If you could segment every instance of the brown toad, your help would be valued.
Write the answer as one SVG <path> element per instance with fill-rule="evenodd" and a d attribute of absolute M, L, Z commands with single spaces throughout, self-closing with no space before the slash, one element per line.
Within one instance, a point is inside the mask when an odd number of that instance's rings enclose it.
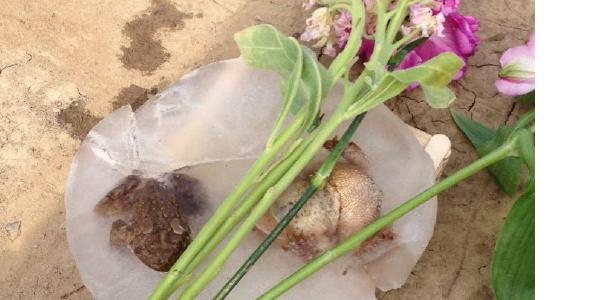
<path fill-rule="evenodd" d="M 184 174 L 170 173 L 162 176 L 160 180 L 152 178 L 144 178 L 134 175 L 127 176 L 97 204 L 95 211 L 104 216 L 113 216 L 118 218 L 112 225 L 110 235 L 110 244 L 116 247 L 128 246 L 143 263 L 154 270 L 163 272 L 168 271 L 191 241 L 191 231 L 186 217 L 199 211 L 199 201 L 202 195 L 199 182 L 195 179 Z"/>
<path fill-rule="evenodd" d="M 289 250 L 304 258 L 309 259 L 329 249 L 352 235 L 372 222 L 380 216 L 383 193 L 366 171 L 368 167 L 368 160 L 360 148 L 355 143 L 350 143 L 342 153 L 344 160 L 337 163 L 322 189 L 318 190 L 303 207 L 277 239 L 284 249 Z M 257 228 L 265 233 L 269 233 L 275 226 L 287 213 L 304 192 L 309 185 L 309 179 L 300 177 L 292 183 L 257 224 Z M 356 254 L 360 255 L 370 251 L 382 243 L 393 239 L 394 235 L 390 230 L 384 229 L 363 244 Z M 334 139 L 327 142 L 324 147 L 330 151 L 338 141 Z"/>

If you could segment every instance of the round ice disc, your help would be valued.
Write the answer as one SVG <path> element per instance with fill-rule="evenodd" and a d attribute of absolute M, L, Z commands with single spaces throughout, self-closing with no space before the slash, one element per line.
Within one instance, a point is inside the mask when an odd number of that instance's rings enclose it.
<path fill-rule="evenodd" d="M 195 177 L 203 183 L 206 195 L 203 213 L 191 220 L 192 232 L 196 232 L 230 191 L 256 157 L 261 153 L 281 103 L 278 78 L 275 73 L 249 68 L 240 58 L 214 63 L 192 71 L 147 102 L 134 113 L 129 106 L 118 109 L 104 119 L 90 131 L 73 160 L 68 179 L 66 197 L 66 216 L 68 241 L 84 283 L 97 299 L 145 299 L 164 274 L 149 269 L 127 249 L 117 249 L 109 245 L 109 234 L 112 220 L 96 215 L 93 210 L 98 201 L 124 177 L 134 172 L 149 176 L 177 170 Z M 281 299 L 374 299 L 375 287 L 385 290 L 401 287 L 431 238 L 436 216 L 436 203 L 433 199 L 393 224 L 396 246 L 378 258 L 361 266 L 351 254 L 339 259 L 289 291 Z M 382 210 L 387 212 L 434 183 L 433 163 L 404 123 L 382 105 L 369 112 L 353 139 L 365 152 L 370 162 L 369 174 L 381 188 L 385 197 Z M 230 295 L 229 299 L 254 299 L 305 263 L 293 254 L 273 245 Z M 255 248 L 264 236 L 253 231 L 227 262 L 221 273 L 201 294 L 200 299 L 212 297 Z M 335 87 L 325 103 L 324 113 L 331 112 L 341 95 L 341 88 Z M 338 129 L 339 136 L 345 128 L 345 124 Z"/>

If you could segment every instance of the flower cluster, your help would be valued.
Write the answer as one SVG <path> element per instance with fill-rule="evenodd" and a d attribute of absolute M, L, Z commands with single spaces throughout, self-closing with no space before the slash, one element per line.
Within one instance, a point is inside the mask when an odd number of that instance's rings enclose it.
<path fill-rule="evenodd" d="M 305 41 L 316 41 L 313 47 L 324 47 L 323 53 L 332 57 L 338 53 L 336 49 L 342 49 L 345 47 L 352 29 L 352 18 L 350 13 L 346 10 L 333 10 L 325 6 L 316 9 L 306 21 L 306 27 L 304 33 L 300 36 L 300 40 Z M 363 0 L 367 16 L 365 32 L 367 36 L 373 35 L 375 31 L 376 18 L 375 15 L 375 0 Z M 360 56 L 367 59 L 373 49 L 373 41 L 364 37 L 363 45 Z M 305 9 L 310 9 L 314 8 L 316 4 L 326 4 L 326 1 L 311 0 L 304 5 Z"/>
<path fill-rule="evenodd" d="M 311 17 L 307 19 L 306 24 L 306 28 L 300 37 L 301 40 L 306 41 L 316 41 L 316 43 L 312 46 L 317 47 L 321 47 L 325 46 L 325 53 L 329 55 L 335 55 L 335 50 L 333 47 L 333 39 L 330 33 L 331 32 L 332 18 L 327 7 L 322 7 L 317 9 L 312 13 Z"/>
<path fill-rule="evenodd" d="M 410 7 L 409 21 L 407 25 L 403 25 L 402 28 L 403 34 L 407 35 L 411 32 L 416 29 L 420 32 L 422 37 L 428 37 L 434 33 L 443 37 L 443 23 L 445 20 L 444 13 L 439 13 L 439 9 L 442 3 L 433 1 L 429 4 L 434 6 L 432 7 L 420 3 L 416 3 Z M 434 8 L 438 10 L 438 13 L 434 13 Z"/>
<path fill-rule="evenodd" d="M 408 34 L 416 30 L 419 34 L 415 37 L 427 37 L 427 40 L 408 54 L 398 67 L 404 69 L 418 65 L 430 59 L 443 52 L 453 52 L 466 62 L 469 57 L 475 54 L 478 45 L 480 41 L 476 34 L 479 27 L 479 21 L 471 16 L 463 16 L 458 11 L 460 0 L 435 0 L 418 2 L 410 6 L 409 16 L 401 28 L 403 34 Z M 306 23 L 306 29 L 300 39 L 304 41 L 316 41 L 315 47 L 324 47 L 324 54 L 331 56 L 336 56 L 336 49 L 344 49 L 352 28 L 352 19 L 349 11 L 334 9 L 325 6 L 315 10 Z M 359 53 L 359 57 L 364 60 L 368 60 L 373 50 L 374 42 L 371 38 L 374 34 L 376 21 L 375 0 L 363 0 L 367 15 L 365 33 Z M 305 7 L 311 8 L 318 4 L 326 4 L 332 1 L 320 0 L 311 0 Z M 464 68 L 456 75 L 455 79 L 461 78 L 464 73 Z M 389 8 L 394 9 L 396 4 L 393 0 Z"/>
<path fill-rule="evenodd" d="M 398 68 L 405 69 L 418 65 L 444 52 L 452 52 L 461 58 L 465 63 L 465 67 L 455 75 L 454 79 L 457 80 L 463 77 L 466 67 L 468 58 L 474 55 L 480 42 L 479 38 L 476 34 L 479 28 L 479 22 L 475 17 L 461 15 L 458 11 L 460 0 L 445 0 L 441 1 L 434 1 L 438 5 L 432 10 L 432 14 L 439 22 L 436 33 L 432 35 L 424 42 L 408 54 L 400 64 Z M 411 7 L 410 17 L 412 23 L 413 15 L 420 13 L 423 14 L 421 9 L 417 11 Z"/>

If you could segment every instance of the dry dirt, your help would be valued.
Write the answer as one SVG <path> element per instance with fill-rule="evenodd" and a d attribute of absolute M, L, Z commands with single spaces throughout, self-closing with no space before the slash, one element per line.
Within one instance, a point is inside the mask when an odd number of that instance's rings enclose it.
<path fill-rule="evenodd" d="M 0 1 L 0 170 L 0 299 L 90 299 L 91 295 L 82 284 L 66 243 L 63 196 L 70 162 L 81 140 L 95 123 L 116 108 L 125 104 L 140 105 L 150 96 L 193 68 L 221 59 L 235 57 L 237 51 L 232 39 L 232 33 L 253 24 L 270 22 L 288 34 L 301 32 L 304 16 L 300 1 L 250 0 L 148 0 L 87 2 L 46 0 L 30 1 Z M 406 285 L 398 290 L 380 294 L 382 299 L 488 299 L 493 297 L 489 282 L 489 265 L 495 237 L 503 219 L 514 199 L 504 196 L 486 173 L 481 173 L 439 196 L 439 215 L 434 237 Z M 514 121 L 525 109 L 511 99 L 497 94 L 493 86 L 500 53 L 508 47 L 525 42 L 534 23 L 534 0 L 503 0 L 489 1 L 463 0 L 462 11 L 480 18 L 482 43 L 479 52 L 471 61 L 466 77 L 454 87 L 459 97 L 453 107 L 491 126 Z M 453 141 L 453 154 L 444 174 L 452 173 L 477 157 L 475 152 L 453 124 L 448 111 L 429 109 L 417 92 L 388 102 L 388 106 L 406 122 L 430 133 L 444 133 Z"/>

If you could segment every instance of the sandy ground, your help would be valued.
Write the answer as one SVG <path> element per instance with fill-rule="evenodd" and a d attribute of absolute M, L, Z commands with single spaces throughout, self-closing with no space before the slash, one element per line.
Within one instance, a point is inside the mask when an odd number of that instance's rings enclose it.
<path fill-rule="evenodd" d="M 81 140 L 96 122 L 123 104 L 140 105 L 151 95 L 193 68 L 221 59 L 235 57 L 237 51 L 232 39 L 232 33 L 253 24 L 269 22 L 289 34 L 301 32 L 304 17 L 300 1 L 250 0 L 168 0 L 96 1 L 82 5 L 77 1 L 52 0 L 20 1 L 0 0 L 0 154 L 0 299 L 90 299 L 91 295 L 82 284 L 66 243 L 63 196 L 69 164 Z M 482 173 L 439 196 L 439 215 L 434 237 L 406 285 L 398 290 L 379 294 L 384 299 L 492 299 L 489 266 L 494 240 L 503 219 L 514 199 L 502 195 L 486 173 Z M 466 78 L 454 86 L 459 99 L 452 106 L 491 126 L 512 122 L 525 108 L 496 93 L 493 84 L 498 68 L 498 57 L 504 49 L 526 41 L 533 24 L 534 5 L 532 0 L 503 0 L 489 1 L 463 0 L 462 12 L 477 16 L 482 22 L 480 51 L 471 61 Z M 447 134 L 453 142 L 453 154 L 444 174 L 449 174 L 476 158 L 476 154 L 453 124 L 448 111 L 429 109 L 417 93 L 389 101 L 388 106 L 409 124 L 429 132 Z"/>

